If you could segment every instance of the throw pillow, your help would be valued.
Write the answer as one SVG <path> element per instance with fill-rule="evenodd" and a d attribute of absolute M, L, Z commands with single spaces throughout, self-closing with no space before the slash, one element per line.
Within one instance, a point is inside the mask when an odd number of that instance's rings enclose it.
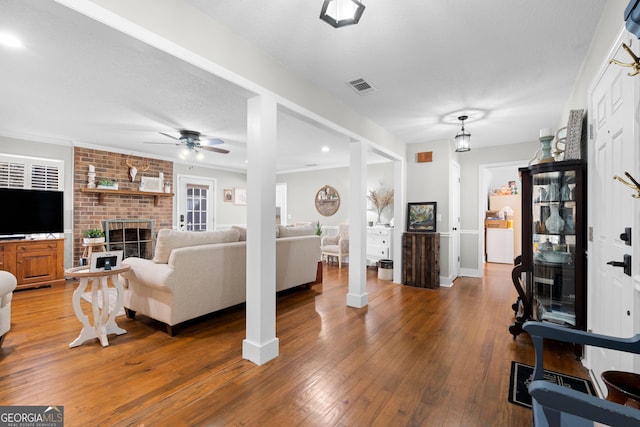
<path fill-rule="evenodd" d="M 239 241 L 246 241 L 246 235 L 247 231 L 245 227 L 237 226 L 236 227 L 235 225 L 230 228 L 236 230 L 240 233 L 239 236 Z M 280 234 L 280 226 L 276 224 L 275 229 L 275 236 L 276 238 L 280 237 L 279 232 Z"/>
<path fill-rule="evenodd" d="M 180 231 L 167 229 L 161 229 L 158 233 L 153 261 L 156 263 L 167 263 L 172 250 L 183 247 L 219 243 L 238 242 L 240 234 L 238 230 L 231 229 L 218 231 L 206 232 Z"/>

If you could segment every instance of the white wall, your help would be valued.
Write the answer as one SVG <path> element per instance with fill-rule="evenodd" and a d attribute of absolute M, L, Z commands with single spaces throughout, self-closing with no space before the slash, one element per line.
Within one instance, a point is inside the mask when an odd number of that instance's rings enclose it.
<path fill-rule="evenodd" d="M 177 182 L 177 175 L 183 175 L 212 178 L 216 180 L 216 201 L 215 219 L 216 227 L 225 227 L 236 224 L 246 224 L 247 205 L 236 205 L 232 202 L 225 202 L 223 199 L 223 189 L 230 189 L 241 188 L 246 189 L 246 174 L 239 172 L 233 172 L 193 165 L 174 163 L 174 175 L 171 182 Z M 175 209 L 172 217 L 174 226 L 178 224 Z"/>
<path fill-rule="evenodd" d="M 299 221 L 310 221 L 314 223 L 318 221 L 324 226 L 337 226 L 342 223 L 348 223 L 349 215 L 349 171 L 347 167 L 324 170 L 317 170 L 305 172 L 283 173 L 277 175 L 277 183 L 287 183 L 288 217 L 289 224 Z M 326 185 L 330 185 L 338 191 L 341 200 L 339 209 L 334 215 L 327 217 L 321 215 L 315 208 L 315 196 L 318 190 Z M 393 188 L 393 165 L 390 161 L 382 164 L 368 165 L 368 190 L 377 189 L 383 186 L 387 188 Z M 366 213 L 368 219 L 375 221 L 377 215 L 374 211 L 370 211 Z M 382 218 L 389 220 L 392 207 L 386 208 Z"/>
<path fill-rule="evenodd" d="M 520 180 L 518 170 L 518 166 L 505 166 L 501 167 L 496 167 L 489 169 L 490 179 L 490 191 L 495 191 L 500 189 L 504 186 L 508 186 L 508 182 L 515 181 L 518 192 L 520 189 Z M 526 166 L 528 164 L 523 162 L 522 166 Z"/>
<path fill-rule="evenodd" d="M 453 149 L 450 141 L 446 140 L 436 141 L 407 145 L 406 156 L 407 161 L 406 165 L 407 175 L 406 179 L 407 187 L 406 199 L 407 203 L 416 202 L 436 202 L 436 231 L 440 233 L 440 277 L 450 277 L 449 263 L 450 231 L 450 214 L 449 198 L 451 193 L 450 186 L 450 166 L 453 159 Z M 432 162 L 417 163 L 417 153 L 432 151 Z"/>
<path fill-rule="evenodd" d="M 437 141 L 417 144 L 409 144 L 406 151 L 407 167 L 407 186 L 406 199 L 407 203 L 416 202 L 437 202 L 437 212 L 439 219 L 436 226 L 438 232 L 446 232 L 449 228 L 449 170 L 452 159 L 451 143 L 446 140 Z M 432 162 L 422 163 L 417 163 L 417 153 L 432 151 Z"/>
<path fill-rule="evenodd" d="M 570 96 L 565 106 L 564 112 L 558 124 L 558 128 L 566 126 L 568 119 L 570 110 L 575 109 L 583 109 L 587 110 L 588 102 L 588 90 L 594 79 L 604 63 L 611 47 L 617 36 L 624 26 L 623 13 L 630 0 L 608 0 L 603 11 L 600 21 L 595 32 L 588 52 L 580 72 L 576 79 Z"/>
<path fill-rule="evenodd" d="M 468 153 L 461 153 L 456 156 L 461 167 L 461 228 L 460 232 L 461 268 L 464 274 L 471 275 L 482 275 L 482 265 L 479 261 L 480 259 L 481 241 L 484 228 L 481 209 L 480 197 L 487 198 L 487 190 L 481 188 L 482 179 L 479 166 L 504 162 L 522 162 L 527 163 L 529 159 L 533 157 L 541 144 L 537 141 L 532 142 L 509 145 L 475 149 Z"/>

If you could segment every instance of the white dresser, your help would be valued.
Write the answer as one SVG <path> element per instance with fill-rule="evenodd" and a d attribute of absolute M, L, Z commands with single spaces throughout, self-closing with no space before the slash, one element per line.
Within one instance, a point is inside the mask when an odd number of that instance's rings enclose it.
<path fill-rule="evenodd" d="M 387 227 L 374 227 L 367 227 L 367 240 L 366 249 L 367 265 L 374 265 L 381 259 L 393 259 L 392 247 L 393 237 L 393 228 Z"/>

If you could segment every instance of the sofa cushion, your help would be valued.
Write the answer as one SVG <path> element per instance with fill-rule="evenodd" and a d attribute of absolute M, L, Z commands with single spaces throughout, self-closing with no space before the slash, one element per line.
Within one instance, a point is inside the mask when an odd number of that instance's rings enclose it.
<path fill-rule="evenodd" d="M 286 237 L 290 237 L 311 235 L 315 235 L 315 229 L 312 225 L 298 226 L 289 227 L 280 225 L 278 225 L 278 230 L 277 236 L 279 235 L 280 238 Z"/>
<path fill-rule="evenodd" d="M 207 232 L 179 231 L 167 229 L 163 229 L 158 232 L 153 262 L 158 263 L 167 263 L 172 250 L 184 247 L 218 243 L 226 243 L 239 241 L 240 234 L 238 230 L 233 229 Z"/>
<path fill-rule="evenodd" d="M 239 241 L 246 241 L 246 232 L 247 232 L 246 228 L 239 226 L 235 226 L 235 225 L 230 228 L 236 230 L 239 232 Z"/>

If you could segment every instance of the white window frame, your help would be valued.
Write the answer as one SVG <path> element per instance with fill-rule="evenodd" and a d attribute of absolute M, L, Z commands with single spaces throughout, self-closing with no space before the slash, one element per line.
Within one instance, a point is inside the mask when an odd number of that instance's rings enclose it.
<path fill-rule="evenodd" d="M 7 188 L 37 189 L 55 191 L 64 191 L 64 162 L 60 160 L 5 154 L 0 152 L 0 187 Z"/>

